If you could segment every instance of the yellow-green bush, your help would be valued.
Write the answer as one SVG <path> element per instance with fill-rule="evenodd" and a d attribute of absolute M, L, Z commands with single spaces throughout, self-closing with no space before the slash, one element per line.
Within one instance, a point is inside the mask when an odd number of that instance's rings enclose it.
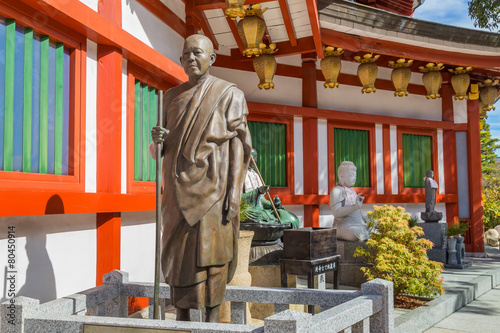
<path fill-rule="evenodd" d="M 444 293 L 442 273 L 443 264 L 429 260 L 426 251 L 432 247 L 432 242 L 418 237 L 423 235 L 422 228 L 415 226 L 410 229 L 408 222 L 412 216 L 402 208 L 385 205 L 383 206 L 373 206 L 374 211 L 366 213 L 370 219 L 369 226 L 373 229 L 376 225 L 376 232 L 371 234 L 371 238 L 366 243 L 369 250 L 358 247 L 353 255 L 357 257 L 363 256 L 367 262 L 374 266 L 361 268 L 368 280 L 379 278 L 393 282 L 395 296 L 404 295 L 409 295 L 425 297 L 433 297 Z"/>

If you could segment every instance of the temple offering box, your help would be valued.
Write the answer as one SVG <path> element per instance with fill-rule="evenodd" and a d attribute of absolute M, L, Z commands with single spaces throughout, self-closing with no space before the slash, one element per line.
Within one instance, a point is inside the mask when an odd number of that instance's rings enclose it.
<path fill-rule="evenodd" d="M 290 229 L 284 230 L 283 240 L 284 246 L 284 258 L 303 260 L 308 260 L 327 257 L 336 255 L 336 230 L 331 228 L 326 228 L 306 227 L 308 228 Z"/>

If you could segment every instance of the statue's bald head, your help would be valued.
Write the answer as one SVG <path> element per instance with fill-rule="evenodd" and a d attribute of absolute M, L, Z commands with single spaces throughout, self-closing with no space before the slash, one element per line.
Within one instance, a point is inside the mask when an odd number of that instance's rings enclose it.
<path fill-rule="evenodd" d="M 216 56 L 213 50 L 213 45 L 210 39 L 202 35 L 191 35 L 185 39 L 183 47 L 183 52 L 180 60 L 183 67 L 191 82 L 196 82 L 201 78 L 207 75 L 210 66 L 215 62 Z"/>
<path fill-rule="evenodd" d="M 199 47 L 202 48 L 209 53 L 213 53 L 213 49 L 214 50 L 212 41 L 207 37 L 203 35 L 197 34 L 193 34 L 195 35 L 191 35 L 186 38 L 183 45 L 183 49 L 184 49 L 188 46 L 190 46 L 194 45 Z"/>

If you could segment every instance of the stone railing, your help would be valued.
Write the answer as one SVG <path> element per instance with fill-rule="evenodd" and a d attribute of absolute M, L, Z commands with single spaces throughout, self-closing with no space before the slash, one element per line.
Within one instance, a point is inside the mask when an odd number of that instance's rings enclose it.
<path fill-rule="evenodd" d="M 128 283 L 128 274 L 120 271 L 114 271 L 105 275 L 103 285 L 40 305 L 38 300 L 20 296 L 1 304 L 1 332 L 9 333 L 34 332 L 62 332 L 66 333 L 81 332 L 101 332 L 98 326 L 107 326 L 109 332 L 116 332 L 108 327 L 129 328 L 136 332 L 151 332 L 151 329 L 174 329 L 181 332 L 267 332 L 302 332 L 394 332 L 393 304 L 393 287 L 391 282 L 377 279 L 363 284 L 360 291 L 246 287 L 228 286 L 225 299 L 231 302 L 231 324 L 218 324 L 201 322 L 201 310 L 191 310 L 191 322 L 180 322 L 169 320 L 137 319 L 127 317 L 129 297 L 147 297 L 153 299 L 153 283 Z M 274 303 L 275 314 L 265 319 L 263 326 L 246 325 L 246 302 L 261 303 Z M 289 304 L 300 304 L 320 306 L 321 311 L 315 315 L 289 310 Z M 164 301 L 170 297 L 170 289 L 168 285 L 160 284 L 160 299 Z"/>

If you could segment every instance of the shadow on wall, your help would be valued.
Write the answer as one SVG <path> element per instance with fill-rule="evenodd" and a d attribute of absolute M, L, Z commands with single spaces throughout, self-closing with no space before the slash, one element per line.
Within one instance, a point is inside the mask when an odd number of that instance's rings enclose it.
<path fill-rule="evenodd" d="M 48 302 L 57 298 L 55 280 L 55 276 L 53 266 L 46 248 L 47 234 L 38 232 L 25 235 L 26 239 L 26 243 L 25 247 L 28 264 L 26 272 L 26 279 L 24 284 L 21 288 L 16 288 L 16 296 L 24 296 L 40 300 L 40 303 Z M 45 212 L 45 214 L 64 214 L 64 208 L 62 200 L 58 195 L 54 195 L 48 200 Z M 4 277 L 4 288 L 5 292 L 1 300 L 3 303 L 7 298 L 7 291 L 9 286 L 7 284 L 8 270 L 5 266 Z M 22 230 L 15 230 L 18 237 L 24 235 Z M 19 258 L 18 254 L 22 249 L 16 248 L 16 257 Z"/>

